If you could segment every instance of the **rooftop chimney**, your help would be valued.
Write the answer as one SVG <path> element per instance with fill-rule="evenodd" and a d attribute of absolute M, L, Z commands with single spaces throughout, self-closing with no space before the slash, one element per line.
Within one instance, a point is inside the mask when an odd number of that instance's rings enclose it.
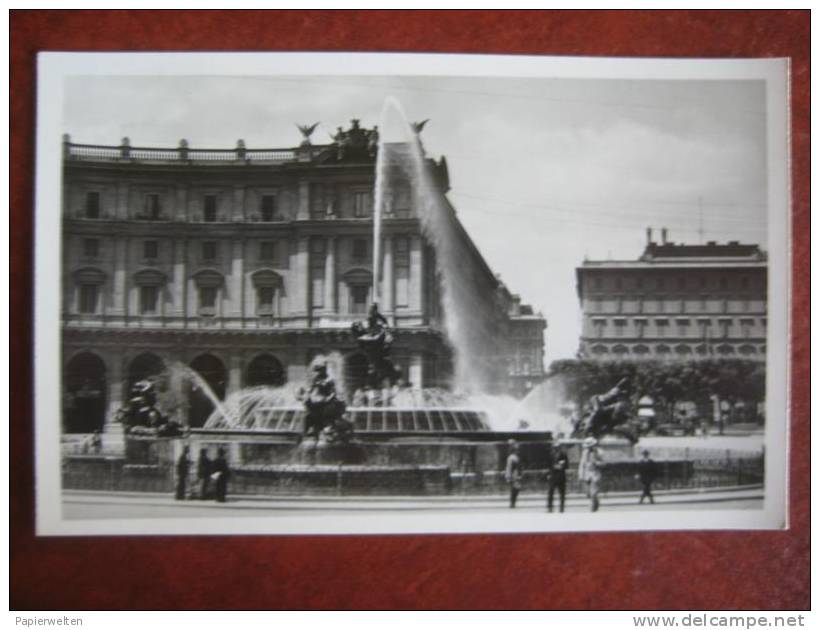
<path fill-rule="evenodd" d="M 667 245 L 667 228 L 663 227 L 661 231 L 661 241 L 663 245 Z"/>
<path fill-rule="evenodd" d="M 647 226 L 646 230 L 647 240 L 647 245 L 651 245 L 652 243 L 652 228 Z"/>

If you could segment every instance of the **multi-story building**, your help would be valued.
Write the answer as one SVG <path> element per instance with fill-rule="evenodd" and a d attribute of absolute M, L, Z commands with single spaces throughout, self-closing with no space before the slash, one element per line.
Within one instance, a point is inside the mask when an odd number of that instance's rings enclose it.
<path fill-rule="evenodd" d="M 576 270 L 577 286 L 583 317 L 579 353 L 581 357 L 597 360 L 684 359 L 734 357 L 765 360 L 767 311 L 767 257 L 758 245 L 708 242 L 702 246 L 668 242 L 666 229 L 661 230 L 661 243 L 653 242 L 652 231 L 648 228 L 645 252 L 636 260 L 614 261 L 586 261 Z"/>
<path fill-rule="evenodd" d="M 353 321 L 363 319 L 373 296 L 373 204 L 375 135 L 354 123 L 330 145 L 311 145 L 307 140 L 298 148 L 250 150 L 240 141 L 235 149 L 191 149 L 183 139 L 177 148 L 136 148 L 125 139 L 120 146 L 81 145 L 64 138 L 63 191 L 63 310 L 64 428 L 68 433 L 96 430 L 121 407 L 130 383 L 178 363 L 196 370 L 220 398 L 247 386 L 305 382 L 311 358 L 323 353 L 343 388 L 350 392 L 364 381 L 367 364 L 348 331 Z M 452 352 L 443 328 L 441 293 L 435 251 L 421 226 L 417 196 L 407 182 L 396 180 L 383 205 L 379 302 L 396 335 L 391 355 L 412 387 L 443 386 L 452 374 Z M 471 271 L 470 281 L 459 289 L 470 292 L 472 328 L 481 332 L 477 353 L 493 358 L 506 349 L 510 305 L 499 300 L 500 284 L 455 216 L 445 196 L 449 186 L 446 161 L 426 159 L 435 190 L 463 254 L 462 266 Z M 495 359 L 482 362 L 484 381 L 506 390 L 510 379 Z M 201 424 L 212 407 L 193 396 L 185 412 L 194 426 Z"/>
<path fill-rule="evenodd" d="M 511 386 L 511 393 L 517 397 L 522 397 L 545 379 L 544 364 L 544 332 L 546 328 L 546 321 L 540 313 L 536 313 L 531 305 L 521 303 L 520 296 L 512 295 L 512 305 L 509 315 L 509 342 L 510 346 L 509 371 Z"/>

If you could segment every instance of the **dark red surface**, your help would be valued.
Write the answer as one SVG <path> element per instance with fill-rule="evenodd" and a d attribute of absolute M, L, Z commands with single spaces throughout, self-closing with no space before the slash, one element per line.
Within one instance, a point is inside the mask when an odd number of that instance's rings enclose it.
<path fill-rule="evenodd" d="M 545 11 L 541 12 L 453 11 L 287 11 L 283 12 L 13 11 L 11 15 L 11 302 L 11 607 L 20 609 L 213 608 L 388 608 L 804 609 L 809 608 L 809 11 Z M 792 57 L 793 253 L 793 321 L 790 531 L 747 532 L 337 537 L 264 537 L 34 538 L 31 326 L 35 75 L 36 52 L 47 50 L 103 50 L 404 51 L 580 55 L 718 57 Z"/>

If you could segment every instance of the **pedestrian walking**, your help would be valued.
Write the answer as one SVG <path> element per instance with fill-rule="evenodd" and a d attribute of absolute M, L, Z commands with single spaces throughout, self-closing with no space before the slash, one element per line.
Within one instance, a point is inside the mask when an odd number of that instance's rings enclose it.
<path fill-rule="evenodd" d="M 597 440 L 591 437 L 584 441 L 582 454 L 579 466 L 579 477 L 586 485 L 587 495 L 590 500 L 590 508 L 593 513 L 599 509 L 600 503 L 599 497 L 602 473 L 603 460 L 597 446 Z"/>
<path fill-rule="evenodd" d="M 645 449 L 642 452 L 642 458 L 638 464 L 638 472 L 637 476 L 642 486 L 642 492 L 639 503 L 643 504 L 645 498 L 648 498 L 651 504 L 654 504 L 654 499 L 651 491 L 651 487 L 656 477 L 656 467 L 655 462 L 651 459 L 649 451 Z"/>
<path fill-rule="evenodd" d="M 215 481 L 215 498 L 217 502 L 226 502 L 227 484 L 230 476 L 230 472 L 225 455 L 225 449 L 220 446 L 217 457 L 213 462 L 212 470 L 213 470 L 212 476 Z"/>
<path fill-rule="evenodd" d="M 569 466 L 569 459 L 563 445 L 557 444 L 552 447 L 551 451 L 550 464 L 548 472 L 548 487 L 547 508 L 549 512 L 553 512 L 553 501 L 556 490 L 559 496 L 559 511 L 563 513 L 565 505 L 566 483 L 566 472 Z"/>
<path fill-rule="evenodd" d="M 189 454 L 190 450 L 188 445 L 185 445 L 176 463 L 176 485 L 175 500 L 185 500 L 187 493 L 187 485 L 190 468 L 190 463 Z"/>
<path fill-rule="evenodd" d="M 522 476 L 520 458 L 518 453 L 519 449 L 517 442 L 512 439 L 508 441 L 509 449 L 509 453 L 506 464 L 505 473 L 505 479 L 510 488 L 510 508 L 515 508 L 518 494 L 520 493 Z"/>
<path fill-rule="evenodd" d="M 209 494 L 210 476 L 212 473 L 212 463 L 207 454 L 207 449 L 201 448 L 197 464 L 197 478 L 200 484 L 199 495 L 199 499 L 204 500 L 208 498 Z"/>

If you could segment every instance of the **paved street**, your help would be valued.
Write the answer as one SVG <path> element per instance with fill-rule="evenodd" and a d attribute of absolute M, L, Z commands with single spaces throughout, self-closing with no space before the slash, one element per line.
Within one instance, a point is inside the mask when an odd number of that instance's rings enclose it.
<path fill-rule="evenodd" d="M 218 504 L 212 501 L 176 501 L 168 495 L 152 493 L 113 493 L 89 491 L 64 491 L 63 512 L 66 519 L 140 518 L 172 517 L 259 516 L 278 514 L 296 515 L 329 512 L 336 514 L 374 514 L 404 511 L 420 513 L 495 512 L 508 510 L 507 496 L 428 496 L 422 497 L 318 496 L 306 497 L 284 496 L 275 497 L 243 496 L 230 496 L 226 504 Z M 761 509 L 763 505 L 763 489 L 758 486 L 727 491 L 679 492 L 656 493 L 656 505 L 639 505 L 637 493 L 615 493 L 601 497 L 601 511 L 720 509 Z M 545 494 L 521 494 L 516 510 L 522 511 L 545 512 Z M 585 512 L 589 510 L 589 502 L 579 494 L 567 498 L 567 512 Z"/>

